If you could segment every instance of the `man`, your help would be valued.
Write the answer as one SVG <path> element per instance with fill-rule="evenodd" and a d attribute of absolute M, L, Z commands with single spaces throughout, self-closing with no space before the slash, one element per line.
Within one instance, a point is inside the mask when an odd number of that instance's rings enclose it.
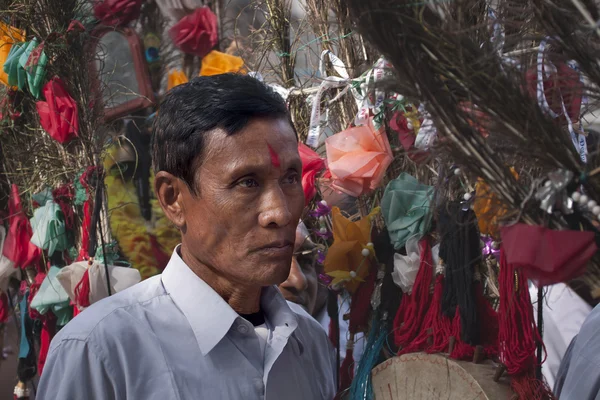
<path fill-rule="evenodd" d="M 600 400 L 600 304 L 593 309 L 584 322 L 578 335 L 573 339 L 566 352 L 560 366 L 555 383 L 554 392 L 558 399 L 563 400 Z"/>
<path fill-rule="evenodd" d="M 170 91 L 161 104 L 153 134 L 156 195 L 166 215 L 181 232 L 182 244 L 177 248 L 163 273 L 91 306 L 64 328 L 53 341 L 39 389 L 38 400 L 125 399 L 155 400 L 228 399 L 332 399 L 335 393 L 333 354 L 325 334 L 318 324 L 296 305 L 289 306 L 275 287 L 288 277 L 294 245 L 296 225 L 303 208 L 303 194 L 300 181 L 301 161 L 297 151 L 297 139 L 285 105 L 280 97 L 257 80 L 247 76 L 228 74 L 197 78 Z"/>
<path fill-rule="evenodd" d="M 570 343 L 577 334 L 586 318 L 591 311 L 591 306 L 586 302 L 574 291 L 564 283 L 559 283 L 543 288 L 546 292 L 543 303 L 543 339 L 546 351 L 546 359 L 542 366 L 542 374 L 550 387 L 554 387 L 561 362 Z M 529 287 L 534 309 L 534 315 L 537 324 L 537 296 L 538 288 L 531 282 Z"/>
<path fill-rule="evenodd" d="M 327 289 L 323 284 L 319 283 L 318 274 L 321 267 L 317 264 L 316 247 L 309 237 L 309 232 L 303 222 L 300 222 L 296 231 L 296 235 L 294 253 L 289 274 L 286 280 L 278 286 L 286 300 L 297 304 L 302 307 L 305 311 L 314 317 L 317 312 L 326 306 L 327 294 Z"/>

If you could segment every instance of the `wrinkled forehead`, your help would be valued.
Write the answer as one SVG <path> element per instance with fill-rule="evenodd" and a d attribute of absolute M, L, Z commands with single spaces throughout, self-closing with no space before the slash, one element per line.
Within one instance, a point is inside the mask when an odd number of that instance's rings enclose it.
<path fill-rule="evenodd" d="M 299 160 L 296 135 L 288 120 L 283 119 L 255 119 L 250 121 L 246 127 L 233 134 L 229 135 L 222 129 L 216 129 L 209 133 L 205 145 L 204 162 L 213 164 L 221 168 L 234 168 L 239 167 L 243 164 L 255 165 L 268 164 L 280 164 L 286 166 Z"/>

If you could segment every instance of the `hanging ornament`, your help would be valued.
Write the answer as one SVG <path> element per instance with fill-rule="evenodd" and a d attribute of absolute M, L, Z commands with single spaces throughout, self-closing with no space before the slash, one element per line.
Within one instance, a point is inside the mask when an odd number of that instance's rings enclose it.
<path fill-rule="evenodd" d="M 202 76 L 210 76 L 228 73 L 245 73 L 244 66 L 244 62 L 242 58 L 232 55 L 213 50 L 202 59 L 201 69 L 199 75 Z"/>
<path fill-rule="evenodd" d="M 44 205 L 36 209 L 33 216 L 30 221 L 33 231 L 31 242 L 38 247 L 48 251 L 48 256 L 52 256 L 55 251 L 63 251 L 68 249 L 71 245 L 65 224 L 64 215 L 59 205 L 52 200 L 48 200 Z"/>
<path fill-rule="evenodd" d="M 184 17 L 169 30 L 169 34 L 175 45 L 184 52 L 190 54 L 203 58 L 215 47 L 218 42 L 218 24 L 216 15 L 207 7 L 202 7 L 197 9 L 191 14 Z"/>
<path fill-rule="evenodd" d="M 431 221 L 430 204 L 433 198 L 434 187 L 419 183 L 415 178 L 405 173 L 401 173 L 399 177 L 391 181 L 386 188 L 381 202 L 382 212 L 390 236 L 391 242 L 397 250 L 403 248 L 408 239 L 412 237 L 419 239 L 428 231 L 431 225 Z"/>
<path fill-rule="evenodd" d="M 23 269 L 29 266 L 34 265 L 38 262 L 41 256 L 41 250 L 31 242 L 33 232 L 29 220 L 25 215 L 22 209 L 21 200 L 19 195 L 17 186 L 13 184 L 8 206 L 9 210 L 9 231 L 3 249 L 3 255 L 10 260 L 14 262 L 15 266 Z"/>
<path fill-rule="evenodd" d="M 97 19 L 101 21 L 102 24 L 109 26 L 123 26 L 136 19 L 139 17 L 143 0 L 100 0 L 95 2 L 94 7 L 94 14 Z"/>
<path fill-rule="evenodd" d="M 302 184 L 305 200 L 305 205 L 309 204 L 316 194 L 317 190 L 315 185 L 316 177 L 325 167 L 326 163 L 319 155 L 307 146 L 300 142 L 298 145 L 298 149 L 302 162 Z"/>
<path fill-rule="evenodd" d="M 351 196 L 357 197 L 378 187 L 388 167 L 392 161 L 393 157 L 389 142 L 383 128 L 375 130 L 372 119 L 366 125 L 350 128 L 326 139 L 325 143 L 329 170 L 333 178 L 332 187 Z"/>
<path fill-rule="evenodd" d="M 56 76 L 43 87 L 43 93 L 46 100 L 36 102 L 37 110 L 40 116 L 40 123 L 43 129 L 54 139 L 63 144 L 78 136 L 79 132 L 79 119 L 77 105 L 73 98 L 69 94 L 61 79 Z"/>
<path fill-rule="evenodd" d="M 23 42 L 25 39 L 25 32 L 22 31 L 0 21 L 0 81 L 5 85 L 9 86 L 9 77 L 4 68 L 8 57 L 12 48 L 13 44 Z"/>

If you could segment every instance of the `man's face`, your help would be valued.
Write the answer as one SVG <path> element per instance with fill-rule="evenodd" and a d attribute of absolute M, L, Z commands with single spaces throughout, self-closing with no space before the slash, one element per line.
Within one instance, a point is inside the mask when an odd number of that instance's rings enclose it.
<path fill-rule="evenodd" d="M 211 132 L 205 145 L 203 162 L 194 175 L 198 195 L 182 190 L 180 195 L 182 240 L 187 252 L 197 260 L 229 281 L 247 286 L 265 286 L 282 283 L 287 277 L 294 248 L 296 226 L 304 206 L 304 200 L 301 182 L 301 161 L 297 149 L 297 139 L 288 121 L 281 119 L 253 119 L 244 129 L 231 136 L 220 130 Z"/>
<path fill-rule="evenodd" d="M 318 278 L 316 266 L 316 258 L 313 252 L 304 255 L 303 252 L 312 250 L 306 244 L 306 239 L 307 235 L 301 228 L 302 224 L 300 224 L 296 232 L 296 240 L 294 253 L 289 274 L 286 280 L 278 287 L 286 299 L 303 307 L 309 314 L 313 315 L 317 311 Z"/>

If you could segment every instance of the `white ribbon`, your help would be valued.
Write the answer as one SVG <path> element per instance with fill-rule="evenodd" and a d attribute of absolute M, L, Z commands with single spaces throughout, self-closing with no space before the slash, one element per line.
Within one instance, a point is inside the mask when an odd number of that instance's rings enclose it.
<path fill-rule="evenodd" d="M 325 119 L 322 118 L 321 109 L 321 100 L 324 93 L 329 90 L 335 88 L 346 87 L 333 99 L 329 103 L 334 102 L 347 92 L 350 87 L 349 84 L 351 82 L 346 67 L 342 61 L 329 50 L 324 50 L 321 54 L 319 68 L 320 75 L 323 79 L 318 90 L 314 96 L 312 102 L 312 106 L 309 131 L 307 137 L 306 144 L 314 148 L 317 147 L 323 126 L 327 125 L 328 113 L 325 114 Z M 340 76 L 327 76 L 326 69 L 326 57 L 328 57 L 335 71 Z"/>
<path fill-rule="evenodd" d="M 426 150 L 430 148 L 433 144 L 437 135 L 437 130 L 430 115 L 426 110 L 423 103 L 419 106 L 418 113 L 423 117 L 423 121 L 416 136 L 414 145 L 416 149 L 422 150 Z"/>

